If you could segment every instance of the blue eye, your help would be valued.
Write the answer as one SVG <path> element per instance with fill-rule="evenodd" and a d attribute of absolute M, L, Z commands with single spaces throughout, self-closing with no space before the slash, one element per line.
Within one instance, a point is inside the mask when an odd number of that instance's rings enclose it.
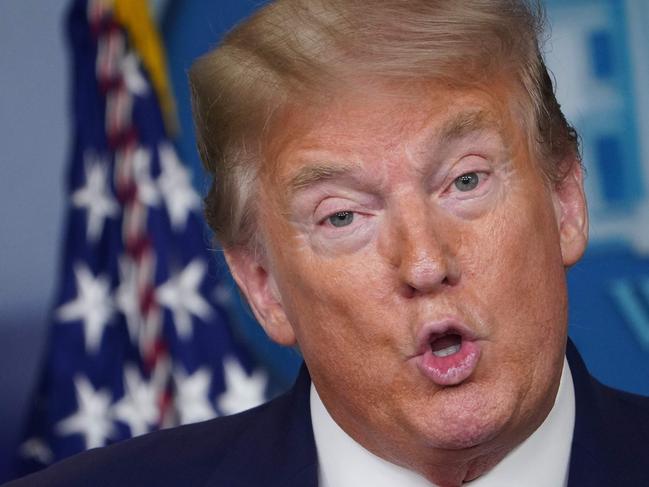
<path fill-rule="evenodd" d="M 341 211 L 343 212 L 338 212 L 328 217 L 328 221 L 335 227 L 342 227 L 350 225 L 353 221 L 354 217 L 354 213 L 349 211 Z"/>
<path fill-rule="evenodd" d="M 471 172 L 462 175 L 455 179 L 454 184 L 457 189 L 462 192 L 466 192 L 471 191 L 477 187 L 480 181 L 479 174 L 475 172 Z"/>

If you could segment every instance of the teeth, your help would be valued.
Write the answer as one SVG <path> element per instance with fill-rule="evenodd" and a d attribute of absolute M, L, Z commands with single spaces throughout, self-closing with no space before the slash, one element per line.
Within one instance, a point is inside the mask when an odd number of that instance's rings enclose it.
<path fill-rule="evenodd" d="M 457 344 L 435 351 L 431 352 L 437 357 L 444 357 L 452 355 L 460 351 L 461 347 L 461 344 Z"/>

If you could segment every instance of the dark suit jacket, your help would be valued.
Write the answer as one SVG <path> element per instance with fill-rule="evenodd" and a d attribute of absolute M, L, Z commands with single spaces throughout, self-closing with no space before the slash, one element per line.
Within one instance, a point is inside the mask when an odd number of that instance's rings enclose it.
<path fill-rule="evenodd" d="M 149 487 L 179 486 L 224 487 L 262 486 L 275 487 L 317 487 L 317 455 L 311 426 L 309 400 L 310 377 L 304 366 L 294 387 L 286 394 L 257 408 L 232 416 L 154 433 L 105 448 L 89 451 L 59 463 L 41 472 L 11 483 L 10 487 L 81 487 Z M 586 487 L 649 486 L 649 399 L 614 390 L 604 386 L 591 377 L 573 345 L 569 342 L 567 354 L 574 380 L 576 396 L 576 423 L 571 455 L 569 487 Z"/>

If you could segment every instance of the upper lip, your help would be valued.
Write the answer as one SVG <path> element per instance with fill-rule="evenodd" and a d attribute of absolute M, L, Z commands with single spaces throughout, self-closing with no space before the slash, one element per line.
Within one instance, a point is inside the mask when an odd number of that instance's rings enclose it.
<path fill-rule="evenodd" d="M 417 355 L 421 355 L 430 350 L 430 345 L 433 340 L 442 336 L 450 334 L 456 334 L 461 336 L 463 340 L 475 341 L 479 339 L 478 335 L 466 324 L 456 319 L 443 319 L 445 320 L 427 322 L 422 326 L 417 335 Z"/>

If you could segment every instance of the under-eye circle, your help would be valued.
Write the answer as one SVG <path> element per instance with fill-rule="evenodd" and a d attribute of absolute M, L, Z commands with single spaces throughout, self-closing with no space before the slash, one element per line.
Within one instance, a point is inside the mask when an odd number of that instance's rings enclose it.
<path fill-rule="evenodd" d="M 480 182 L 480 178 L 477 172 L 471 172 L 462 175 L 455 179 L 454 184 L 456 188 L 460 191 L 465 192 L 470 191 L 476 188 Z"/>
<path fill-rule="evenodd" d="M 335 227 L 342 227 L 350 225 L 353 222 L 354 216 L 353 212 L 347 211 L 341 211 L 343 212 L 338 212 L 328 217 L 329 222 Z"/>

